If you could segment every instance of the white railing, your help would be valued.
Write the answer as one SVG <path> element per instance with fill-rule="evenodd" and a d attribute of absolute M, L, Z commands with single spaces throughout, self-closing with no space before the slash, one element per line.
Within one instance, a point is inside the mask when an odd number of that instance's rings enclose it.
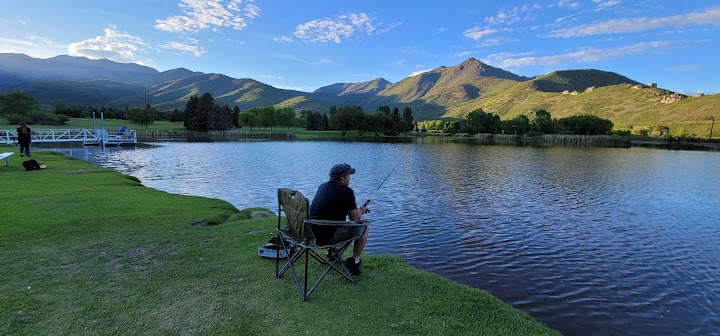
<path fill-rule="evenodd" d="M 55 142 L 81 142 L 84 144 L 110 144 L 119 145 L 125 143 L 137 143 L 137 138 L 136 131 L 132 130 L 121 132 L 109 132 L 104 129 L 79 129 L 53 130 L 37 129 L 32 132 L 31 136 L 32 142 L 42 143 Z M 10 130 L 0 130 L 0 143 L 12 144 L 17 141 L 17 132 Z"/>
<path fill-rule="evenodd" d="M 12 132 L 8 130 L 0 130 L 0 143 L 9 144 L 13 144 L 16 140 L 16 135 Z"/>
<path fill-rule="evenodd" d="M 105 131 L 105 144 L 113 144 L 120 145 L 124 143 L 137 143 L 137 134 L 135 130 L 129 130 L 122 132 L 117 131 L 109 132 Z"/>

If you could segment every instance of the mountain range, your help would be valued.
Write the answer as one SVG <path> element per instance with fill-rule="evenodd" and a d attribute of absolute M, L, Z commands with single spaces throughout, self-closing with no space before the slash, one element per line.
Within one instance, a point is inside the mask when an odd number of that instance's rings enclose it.
<path fill-rule="evenodd" d="M 365 111 L 373 111 L 380 105 L 396 106 L 402 110 L 406 106 L 411 107 L 416 120 L 460 118 L 478 107 L 507 119 L 521 114 L 532 115 L 537 109 L 546 109 L 556 118 L 581 114 L 590 114 L 613 120 L 616 129 L 651 130 L 660 126 L 669 127 L 674 134 L 705 136 L 709 134 L 711 115 L 720 108 L 720 94 L 689 97 L 649 84 L 644 85 L 617 73 L 591 69 L 555 71 L 545 75 L 528 78 L 485 64 L 473 57 L 453 66 L 444 66 L 392 83 L 382 78 L 360 83 L 337 83 L 322 87 L 310 93 L 276 88 L 249 78 L 232 78 L 222 74 L 197 72 L 181 68 L 161 72 L 148 66 L 113 62 L 109 60 L 93 60 L 82 57 L 62 56 L 40 59 L 21 54 L 0 53 L 0 92 L 23 91 L 35 97 L 39 104 L 50 104 L 57 99 L 68 105 L 104 106 L 121 108 L 149 103 L 161 109 L 183 108 L 190 96 L 210 92 L 219 104 L 237 105 L 242 110 L 254 107 L 272 105 L 325 112 L 333 105 L 361 105 Z"/>

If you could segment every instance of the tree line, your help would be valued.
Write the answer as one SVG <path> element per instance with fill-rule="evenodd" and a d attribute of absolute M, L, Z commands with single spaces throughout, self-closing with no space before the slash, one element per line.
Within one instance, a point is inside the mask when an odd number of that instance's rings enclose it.
<path fill-rule="evenodd" d="M 421 132 L 465 133 L 470 134 L 486 133 L 491 134 L 514 134 L 519 135 L 558 134 L 594 135 L 611 134 L 614 125 L 610 120 L 591 115 L 580 115 L 554 119 L 548 111 L 542 109 L 535 111 L 532 121 L 527 115 L 522 114 L 508 120 L 501 120 L 499 116 L 486 112 L 479 108 L 467 114 L 464 119 L 447 121 L 441 120 L 431 120 L 419 122 L 418 126 Z"/>
<path fill-rule="evenodd" d="M 125 119 L 142 127 L 146 127 L 158 120 L 182 123 L 189 130 L 201 132 L 210 131 L 222 131 L 240 127 L 271 129 L 275 127 L 303 127 L 307 130 L 325 131 L 330 130 L 338 131 L 344 136 L 350 131 L 356 131 L 359 136 L 368 133 L 376 135 L 382 134 L 391 136 L 409 132 L 433 132 L 477 134 L 482 133 L 499 134 L 570 134 L 587 135 L 610 134 L 614 125 L 610 120 L 590 115 L 581 115 L 555 119 L 545 110 L 538 110 L 530 117 L 523 114 L 508 120 L 501 120 L 499 116 L 486 112 L 481 107 L 469 113 L 462 119 L 452 120 L 430 120 L 418 122 L 414 119 L 412 108 L 405 106 L 401 112 L 399 108 L 386 105 L 378 106 L 374 112 L 366 113 L 361 106 L 331 106 L 326 113 L 302 109 L 298 114 L 292 107 L 255 107 L 242 112 L 237 105 L 231 108 L 227 105 L 217 104 L 211 94 L 207 92 L 200 96 L 191 95 L 183 111 L 177 109 L 161 111 L 151 105 L 127 107 L 123 109 L 69 106 L 56 99 L 47 110 L 41 110 L 33 97 L 23 92 L 0 93 L 0 115 L 13 124 L 25 121 L 31 124 L 63 124 L 70 118 L 83 118 L 101 114 L 108 119 Z"/>

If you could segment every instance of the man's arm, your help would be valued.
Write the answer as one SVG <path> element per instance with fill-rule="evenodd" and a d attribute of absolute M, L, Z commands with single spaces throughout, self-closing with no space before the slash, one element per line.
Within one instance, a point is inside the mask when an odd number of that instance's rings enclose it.
<path fill-rule="evenodd" d="M 359 208 L 351 210 L 347 213 L 351 221 L 360 221 L 363 214 L 367 213 L 367 204 L 369 200 Z"/>

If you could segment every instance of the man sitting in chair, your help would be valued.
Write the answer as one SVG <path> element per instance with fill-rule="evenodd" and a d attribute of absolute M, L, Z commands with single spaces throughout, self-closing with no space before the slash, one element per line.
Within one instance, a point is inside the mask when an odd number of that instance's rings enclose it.
<path fill-rule="evenodd" d="M 358 208 L 356 202 L 354 191 L 349 187 L 351 175 L 357 171 L 348 164 L 336 164 L 331 168 L 328 181 L 321 184 L 318 189 L 310 207 L 310 219 L 345 221 L 348 216 L 351 221 L 359 221 L 364 213 L 368 212 L 367 203 Z M 361 261 L 360 257 L 368 239 L 368 232 L 367 227 L 358 226 L 352 227 L 328 226 L 314 226 L 313 231 L 317 244 L 324 245 L 348 239 L 354 236 L 361 235 L 354 243 L 353 250 L 353 256 L 344 261 L 345 266 L 355 275 L 360 274 Z M 329 254 L 333 254 L 332 249 Z"/>

